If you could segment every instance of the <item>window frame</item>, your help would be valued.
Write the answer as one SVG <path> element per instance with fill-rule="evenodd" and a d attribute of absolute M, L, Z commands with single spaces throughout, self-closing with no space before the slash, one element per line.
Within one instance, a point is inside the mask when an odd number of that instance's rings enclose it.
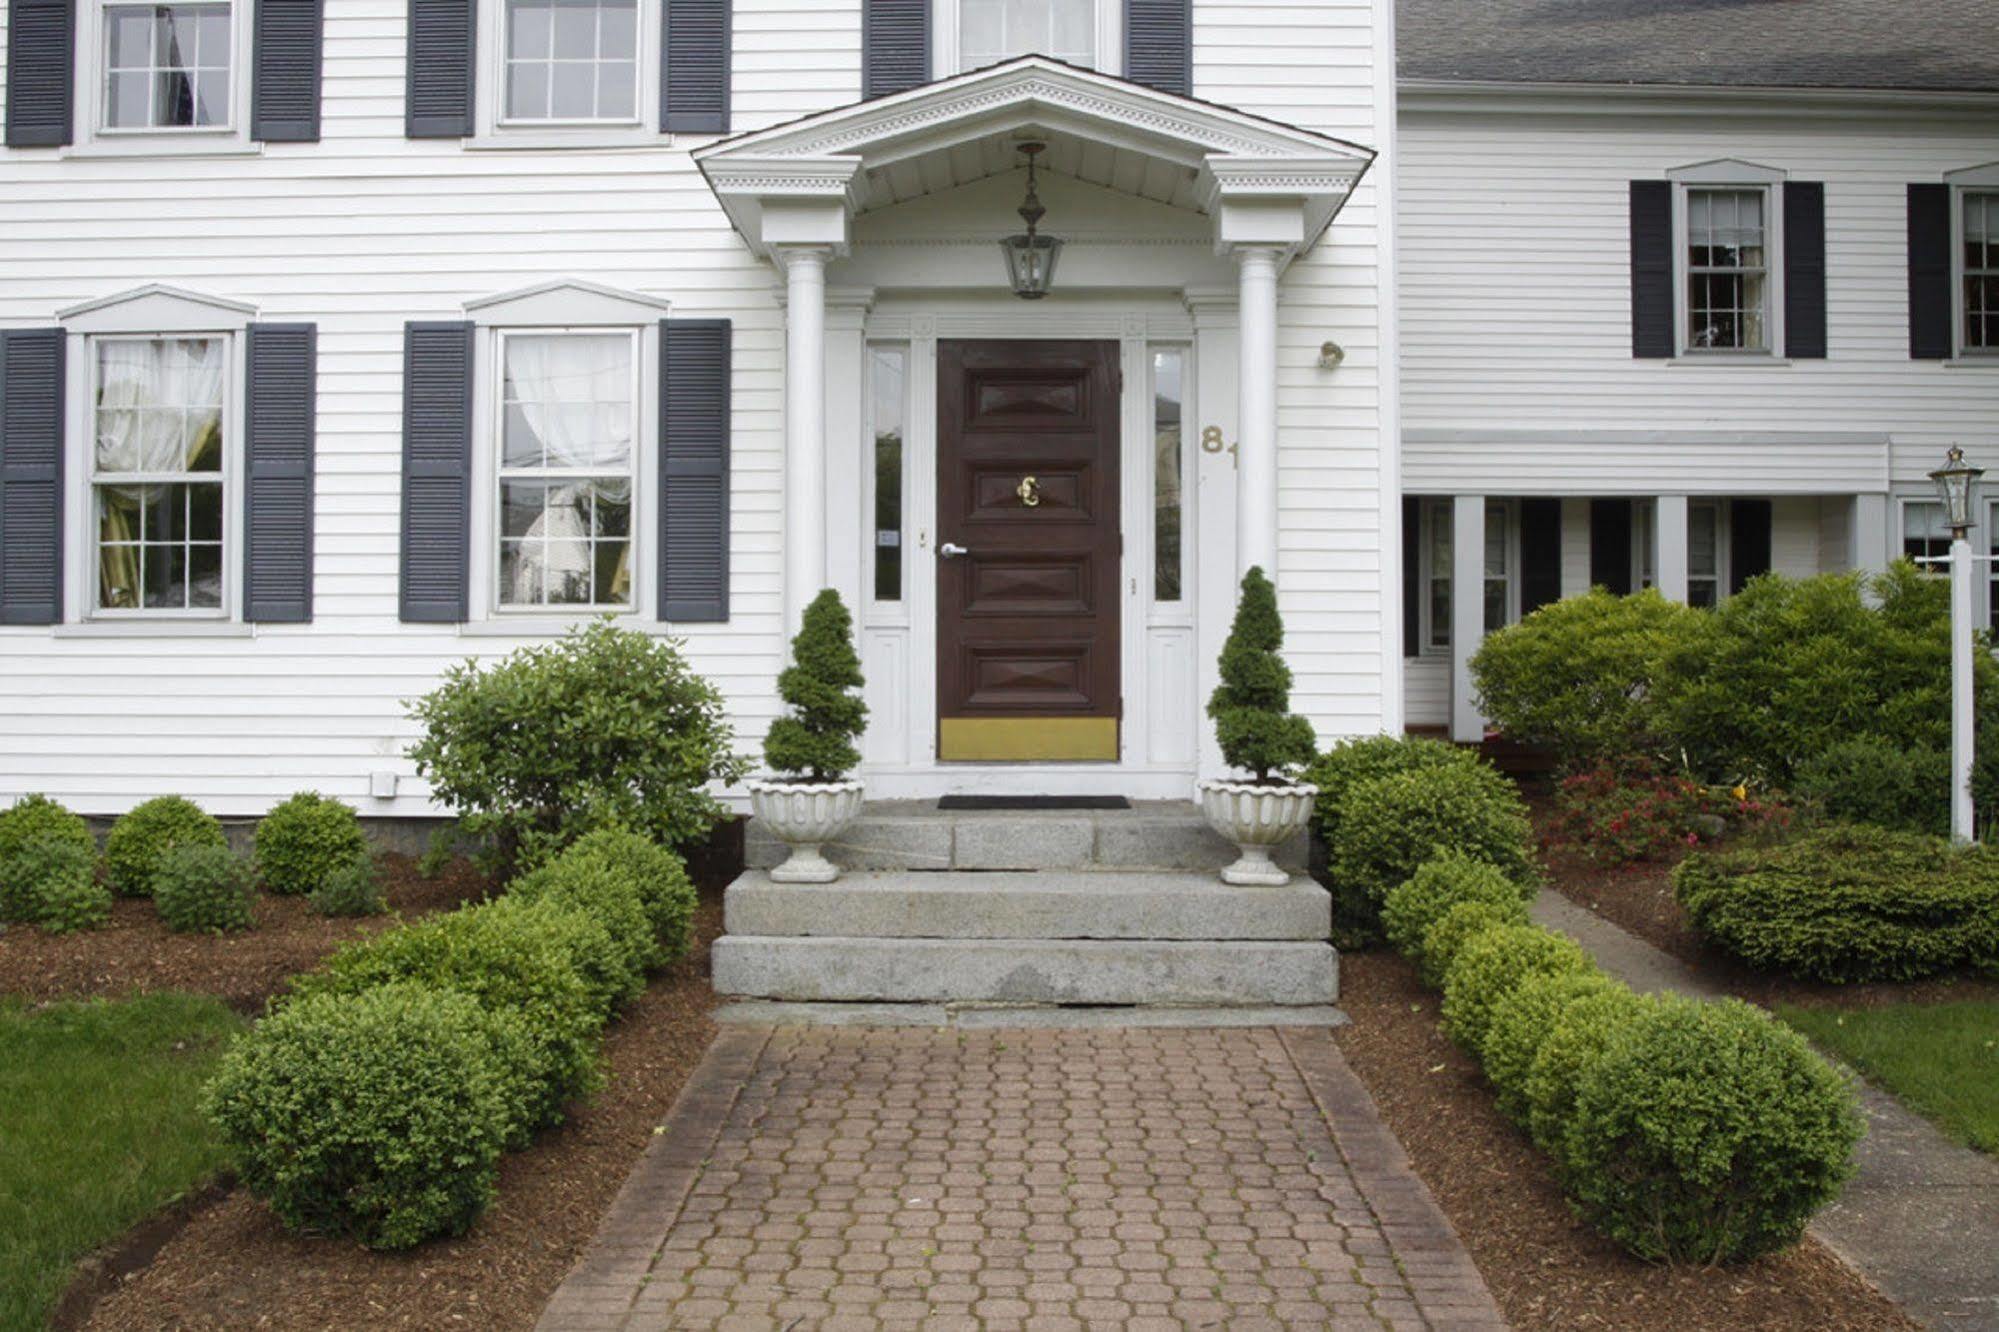
<path fill-rule="evenodd" d="M 961 0 L 931 0 L 931 60 L 933 81 L 969 71 L 961 67 Z M 1095 55 L 1093 67 L 1097 72 L 1123 77 L 1125 68 L 1125 51 L 1123 6 L 1120 0 L 1093 0 L 1095 15 Z"/>
<path fill-rule="evenodd" d="M 1975 361 L 1999 360 L 1999 340 L 1989 346 L 1975 347 L 1969 341 L 1969 305 L 1965 288 L 1967 279 L 1972 274 L 1965 261 L 1965 223 L 1969 201 L 1975 197 L 1989 199 L 1988 209 L 1995 226 L 1999 226 L 1999 170 L 1971 174 L 1974 178 L 1966 183 L 1951 183 L 1951 267 L 1953 348 L 1957 357 Z M 1999 276 L 1999 266 L 1975 271 Z M 1978 180 L 1977 175 L 1991 175 L 1991 180 Z M 1999 235 L 1987 242 L 1999 246 Z"/>
<path fill-rule="evenodd" d="M 519 148 L 613 146 L 636 144 L 667 147 L 672 140 L 658 131 L 661 95 L 661 57 L 664 34 L 663 4 L 637 0 L 635 115 L 628 120 L 514 119 L 506 114 L 506 2 L 478 5 L 476 46 L 479 92 L 475 99 L 475 135 L 465 143 L 474 148 Z"/>
<path fill-rule="evenodd" d="M 1457 593 L 1451 568 L 1439 570 L 1435 567 L 1434 536 L 1440 525 L 1447 529 L 1454 528 L 1454 496 L 1428 496 L 1418 504 L 1419 584 L 1419 658 L 1449 658 L 1453 650 L 1449 623 L 1443 626 L 1443 639 L 1437 642 L 1431 585 L 1440 580 L 1450 585 L 1450 604 L 1455 609 Z M 1486 498 L 1486 527 L 1489 532 L 1495 510 L 1500 512 L 1506 525 L 1506 614 L 1502 628 L 1518 623 L 1521 618 L 1522 592 L 1522 562 L 1520 505 L 1517 498 Z M 1485 586 L 1492 575 L 1481 575 L 1479 605 L 1484 606 Z M 1481 550 L 1481 567 L 1484 568 L 1484 554 Z M 1498 632 L 1488 627 L 1486 633 Z"/>
<path fill-rule="evenodd" d="M 1762 361 L 1781 360 L 1784 344 L 1784 273 L 1782 197 L 1781 180 L 1747 178 L 1733 179 L 1705 174 L 1700 178 L 1674 181 L 1673 233 L 1675 296 L 1674 303 L 1676 356 L 1691 359 L 1750 359 Z M 1690 199 L 1695 192 L 1760 194 L 1763 200 L 1764 234 L 1764 347 L 1703 347 L 1692 344 L 1689 326 L 1692 310 L 1690 285 L 1695 272 L 1690 253 Z M 1705 271 L 1726 272 L 1735 270 L 1711 268 Z"/>
<path fill-rule="evenodd" d="M 249 147 L 254 23 L 254 0 L 207 0 L 229 5 L 231 42 L 227 124 L 210 126 L 112 126 L 108 124 L 109 51 L 106 9 L 131 4 L 136 0 L 84 0 L 77 12 L 78 31 L 74 59 L 75 86 L 81 91 L 75 113 L 80 122 L 80 142 L 134 148 L 150 145 L 164 151 L 198 147 L 213 151 Z"/>

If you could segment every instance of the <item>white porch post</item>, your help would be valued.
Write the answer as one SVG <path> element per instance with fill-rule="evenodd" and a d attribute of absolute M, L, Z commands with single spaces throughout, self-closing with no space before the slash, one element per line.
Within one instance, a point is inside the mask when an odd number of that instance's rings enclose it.
<path fill-rule="evenodd" d="M 1885 494 L 1856 494 L 1852 501 L 1848 556 L 1850 568 L 1872 574 L 1886 572 L 1890 540 L 1889 527 L 1889 497 Z"/>
<path fill-rule="evenodd" d="M 1450 718 L 1451 740 L 1475 744 L 1484 738 L 1486 718 L 1477 710 L 1469 662 L 1482 643 L 1484 632 L 1485 533 L 1486 499 L 1484 495 L 1459 495 L 1452 498 L 1451 667 L 1452 692 Z"/>
<path fill-rule="evenodd" d="M 787 637 L 798 630 L 805 606 L 826 586 L 825 487 L 825 265 L 831 249 L 819 245 L 773 246 L 786 275 L 786 400 L 785 495 L 785 609 Z"/>
<path fill-rule="evenodd" d="M 1657 588 L 1667 600 L 1684 604 L 1688 601 L 1689 551 L 1689 503 L 1686 495 L 1662 495 L 1655 498 L 1655 544 L 1654 563 Z"/>
<path fill-rule="evenodd" d="M 1277 333 L 1277 273 L 1281 252 L 1275 247 L 1244 246 L 1235 250 L 1239 276 L 1238 293 L 1239 321 L 1237 483 L 1237 577 L 1260 565 L 1274 583 L 1278 578 L 1278 490 L 1276 337 Z"/>

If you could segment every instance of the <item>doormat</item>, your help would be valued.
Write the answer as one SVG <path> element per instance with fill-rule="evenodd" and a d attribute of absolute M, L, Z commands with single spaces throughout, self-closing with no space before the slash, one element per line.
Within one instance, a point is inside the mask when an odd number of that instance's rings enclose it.
<path fill-rule="evenodd" d="M 1128 810 L 1132 806 L 1127 798 L 1115 795 L 1039 796 L 997 796 L 951 795 L 938 799 L 938 810 L 944 811 L 1091 810 Z"/>

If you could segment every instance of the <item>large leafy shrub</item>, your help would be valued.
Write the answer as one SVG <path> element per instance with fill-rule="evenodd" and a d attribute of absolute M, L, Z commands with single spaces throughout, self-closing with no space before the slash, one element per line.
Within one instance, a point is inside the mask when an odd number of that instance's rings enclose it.
<path fill-rule="evenodd" d="M 1950 759 L 1947 751 L 1924 748 L 1907 748 L 1880 737 L 1864 737 L 1834 745 L 1801 761 L 1791 790 L 1828 819 L 1942 836 L 1949 833 Z"/>
<path fill-rule="evenodd" d="M 657 942 L 656 963 L 674 962 L 686 956 L 690 948 L 692 919 L 699 898 L 680 856 L 638 834 L 619 828 L 605 828 L 585 835 L 564 852 L 563 860 L 596 866 L 628 879 L 638 895 Z"/>
<path fill-rule="evenodd" d="M 1425 862 L 1410 879 L 1388 892 L 1381 913 L 1384 935 L 1392 948 L 1419 965 L 1423 960 L 1424 939 L 1431 926 L 1461 902 L 1482 902 L 1525 922 L 1525 907 L 1534 890 L 1507 876 L 1490 863 L 1451 849 Z"/>
<path fill-rule="evenodd" d="M 1545 605 L 1513 625 L 1489 634 L 1470 661 L 1482 708 L 1496 727 L 1511 738 L 1547 746 L 1571 762 L 1607 755 L 1650 753 L 1660 748 L 1670 731 L 1659 715 L 1659 686 L 1670 662 L 1685 653 L 1698 651 L 1709 622 L 1702 612 L 1667 600 L 1654 589 L 1622 597 L 1597 588 L 1587 594 Z"/>
<path fill-rule="evenodd" d="M 818 782 L 838 781 L 859 764 L 860 755 L 853 742 L 864 730 L 867 708 L 857 691 L 865 684 L 852 638 L 851 617 L 836 591 L 829 588 L 819 593 L 804 612 L 801 629 L 792 642 L 792 662 L 778 677 L 779 696 L 793 712 L 772 722 L 764 743 L 765 762 L 775 772 Z"/>
<path fill-rule="evenodd" d="M 220 933 L 249 928 L 253 922 L 253 875 L 250 865 L 224 846 L 186 845 L 167 851 L 153 875 L 153 903 L 161 919 L 172 931 Z"/>
<path fill-rule="evenodd" d="M 32 922 L 54 935 L 97 926 L 109 917 L 112 894 L 97 880 L 94 844 L 84 846 L 61 835 L 31 840 L 0 861 L 0 919 Z"/>
<path fill-rule="evenodd" d="M 1279 781 L 1313 760 L 1315 737 L 1309 720 L 1288 711 L 1292 674 L 1281 654 L 1284 632 L 1273 584 L 1260 567 L 1253 567 L 1244 575 L 1234 621 L 1219 660 L 1220 681 L 1206 705 L 1225 762 L 1265 784 Z"/>
<path fill-rule="evenodd" d="M 671 847 L 699 840 L 725 813 L 706 785 L 742 777 L 744 761 L 730 751 L 731 736 L 719 690 L 689 669 L 675 643 L 597 621 L 554 644 L 523 647 L 488 669 L 472 661 L 452 669 L 438 688 L 410 708 L 426 734 L 409 752 L 437 799 L 456 808 L 466 834 L 491 840 L 499 857 L 527 865 L 538 864 L 574 838 L 596 827 L 619 823 Z"/>
<path fill-rule="evenodd" d="M 1527 1082 L 1536 1059 L 1572 1003 L 1618 989 L 1617 982 L 1593 968 L 1581 971 L 1559 970 L 1528 975 L 1492 1004 L 1478 1058 L 1495 1090 L 1495 1103 L 1502 1113 L 1524 1126 L 1527 1120 Z"/>
<path fill-rule="evenodd" d="M 40 794 L 27 794 L 0 814 L 0 862 L 4 862 L 33 842 L 59 841 L 71 844 L 95 857 L 97 849 L 96 842 L 84 820 L 51 798 Z"/>
<path fill-rule="evenodd" d="M 105 841 L 105 864 L 112 889 L 125 896 L 144 897 L 152 895 L 154 876 L 167 854 L 177 848 L 196 846 L 227 848 L 227 839 L 219 822 L 185 798 L 166 795 L 145 801 L 115 821 Z"/>
<path fill-rule="evenodd" d="M 367 845 L 356 813 L 344 803 L 308 790 L 294 795 L 272 809 L 256 826 L 253 849 L 257 868 L 267 890 L 279 894 L 309 894 L 332 874 L 367 856 Z"/>
<path fill-rule="evenodd" d="M 1753 966 L 1822 981 L 1907 980 L 1964 965 L 1989 965 L 1999 960 L 1999 860 L 1985 850 L 1957 850 L 1938 838 L 1858 826 L 1835 825 L 1807 832 L 1779 845 L 1693 855 L 1673 870 L 1674 889 L 1692 924 L 1711 940 Z"/>
<path fill-rule="evenodd" d="M 318 994 L 284 1005 L 229 1050 L 203 1101 L 230 1146 L 245 1184 L 294 1229 L 357 1239 L 373 1248 L 397 1249 L 468 1228 L 492 1197 L 496 1163 L 508 1130 L 502 1070 L 494 1055 L 495 1034 L 514 1020 L 456 992 L 400 983 L 351 994 Z"/>
<path fill-rule="evenodd" d="M 1595 972 L 1594 965 L 1575 940 L 1531 924 L 1503 926 L 1474 936 L 1459 950 L 1446 972 L 1442 1013 L 1447 1032 L 1467 1051 L 1481 1055 L 1493 1009 L 1528 977 L 1543 975 L 1586 975 Z"/>
<path fill-rule="evenodd" d="M 1581 1073 L 1559 1158 L 1567 1189 L 1579 1212 L 1596 1228 L 1645 1259 L 1707 1264 L 1752 1258 L 1799 1239 L 1812 1213 L 1835 1197 L 1852 1170 L 1852 1151 L 1862 1129 L 1849 1087 L 1800 1036 L 1755 1008 L 1734 1000 L 1706 1003 L 1679 998 L 1653 998 Z"/>

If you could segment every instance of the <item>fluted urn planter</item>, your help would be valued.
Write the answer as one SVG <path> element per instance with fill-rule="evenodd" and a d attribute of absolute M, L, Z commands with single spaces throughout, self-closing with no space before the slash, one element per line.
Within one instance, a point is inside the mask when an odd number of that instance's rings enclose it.
<path fill-rule="evenodd" d="M 1294 837 L 1308 825 L 1319 788 L 1310 784 L 1270 785 L 1225 780 L 1200 783 L 1202 809 L 1212 828 L 1238 848 L 1240 858 L 1220 872 L 1221 880 L 1232 885 L 1281 886 L 1290 883 L 1291 875 L 1272 860 L 1273 849 Z"/>
<path fill-rule="evenodd" d="M 791 782 L 752 780 L 748 784 L 753 814 L 772 834 L 792 849 L 786 861 L 769 872 L 772 881 L 791 883 L 826 883 L 838 879 L 840 870 L 821 853 L 823 844 L 837 837 L 857 816 L 864 800 L 864 783 L 850 779 L 832 782 Z"/>

